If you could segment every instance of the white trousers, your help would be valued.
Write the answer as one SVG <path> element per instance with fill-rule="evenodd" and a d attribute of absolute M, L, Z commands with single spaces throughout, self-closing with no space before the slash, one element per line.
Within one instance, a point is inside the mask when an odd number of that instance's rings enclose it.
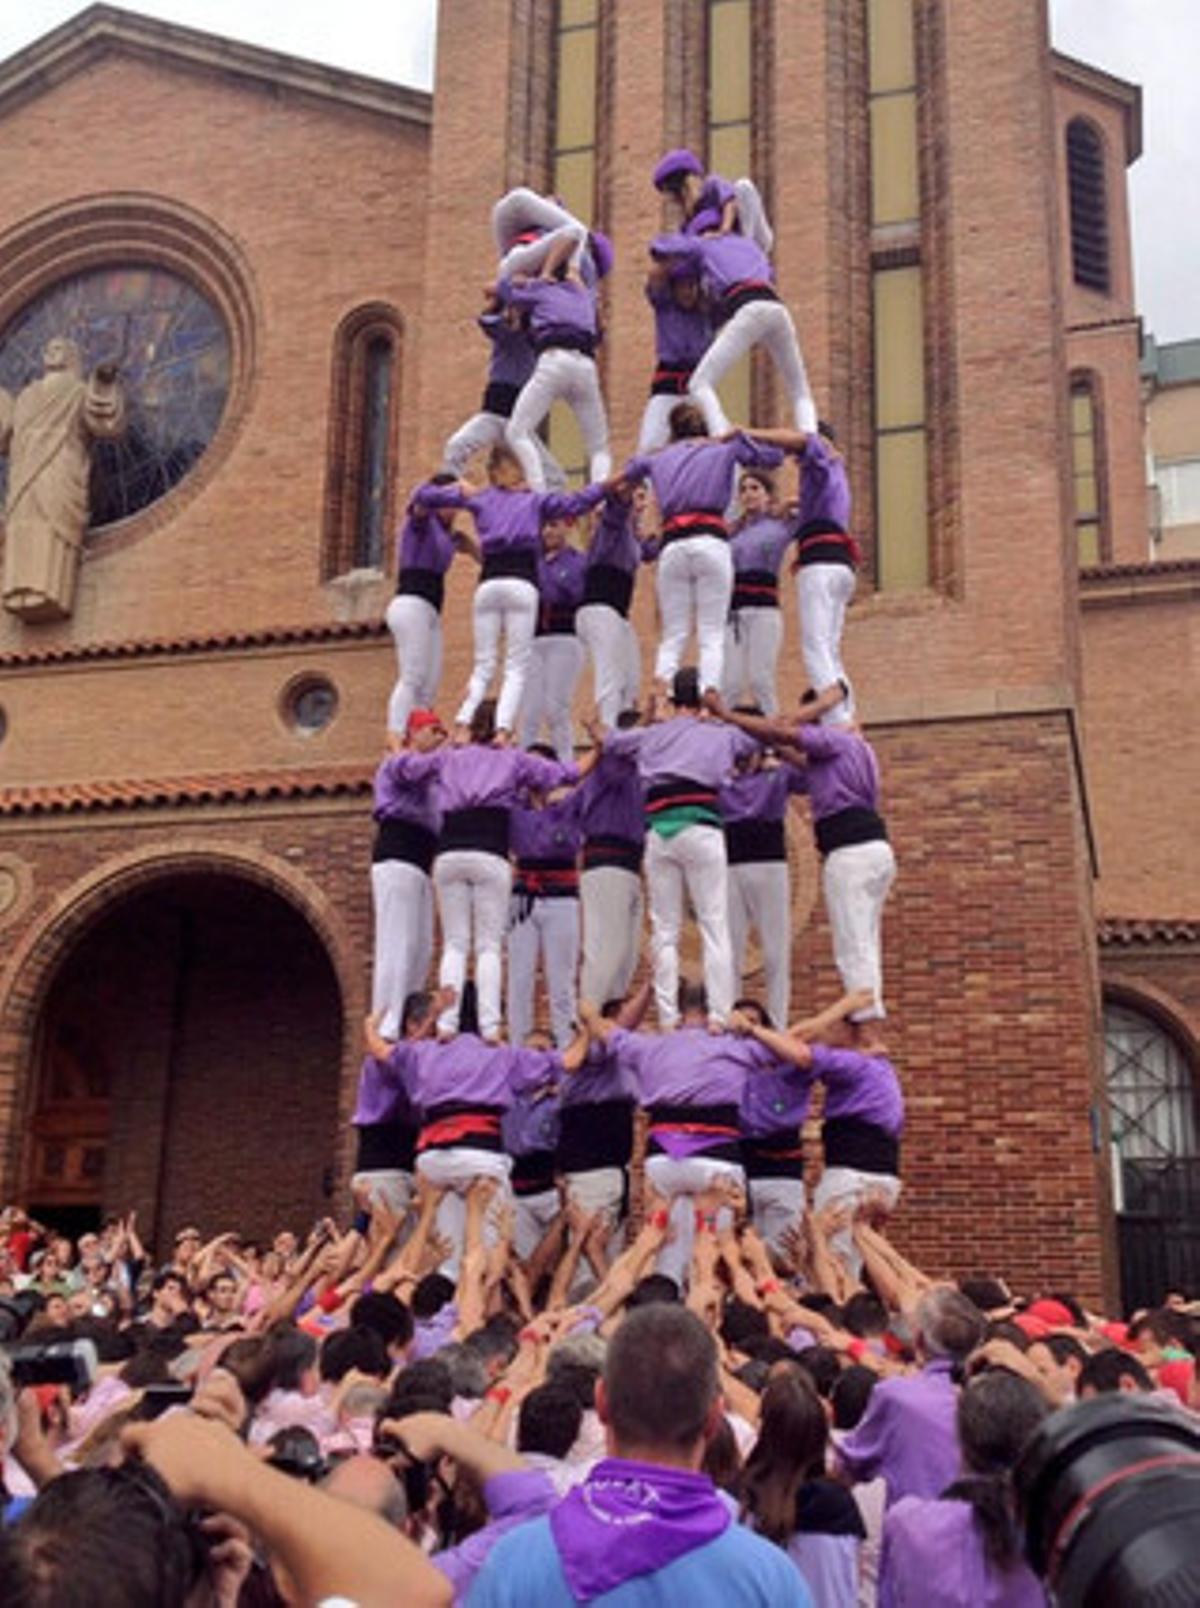
<path fill-rule="evenodd" d="M 540 354 L 533 372 L 518 397 L 507 431 L 507 441 L 520 461 L 526 481 L 535 490 L 545 490 L 543 468 L 534 443 L 535 433 L 557 399 L 566 402 L 575 413 L 589 458 L 589 476 L 593 482 L 607 479 L 611 472 L 607 420 L 595 361 L 585 353 L 554 347 Z"/>
<path fill-rule="evenodd" d="M 751 928 L 757 932 L 762 955 L 767 1009 L 776 1028 L 785 1031 L 789 1021 L 791 954 L 790 879 L 786 860 L 754 863 L 740 863 L 728 867 L 729 925 L 737 988 L 741 992 L 747 939 Z"/>
<path fill-rule="evenodd" d="M 526 681 L 518 727 L 520 744 L 526 748 L 537 741 L 542 727 L 546 727 L 548 738 L 561 762 L 570 764 L 574 755 L 574 737 L 571 718 L 574 693 L 584 665 L 584 650 L 576 635 L 554 634 L 534 637 L 531 647 L 530 671 Z"/>
<path fill-rule="evenodd" d="M 561 1209 L 561 1202 L 557 1189 L 552 1188 L 527 1195 L 514 1194 L 514 1223 L 513 1246 L 518 1259 L 523 1262 L 530 1258 L 558 1216 Z"/>
<path fill-rule="evenodd" d="M 480 411 L 470 417 L 447 441 L 443 450 L 443 467 L 461 478 L 471 458 L 477 454 L 505 441 L 509 417 L 502 414 L 485 411 Z M 534 436 L 535 445 L 542 463 L 542 471 L 545 483 L 551 489 L 561 489 L 567 485 L 566 477 L 557 460 L 539 436 Z"/>
<path fill-rule="evenodd" d="M 494 854 L 477 850 L 453 850 L 439 855 L 434 864 L 433 880 L 437 896 L 443 941 L 438 987 L 455 989 L 457 999 L 442 1012 L 437 1024 L 439 1033 L 457 1032 L 461 996 L 474 929 L 475 974 L 480 1033 L 483 1038 L 496 1039 L 501 1029 L 502 954 L 511 888 L 510 862 Z"/>
<path fill-rule="evenodd" d="M 413 709 L 430 707 L 436 697 L 442 669 L 442 631 L 439 613 L 425 598 L 401 593 L 393 597 L 387 608 L 385 619 L 394 641 L 398 664 L 398 674 L 388 704 L 388 730 L 402 737 L 406 734 L 408 718 Z"/>
<path fill-rule="evenodd" d="M 781 609 L 752 607 L 735 610 L 726 625 L 723 694 L 727 702 L 735 705 L 745 699 L 757 704 L 767 717 L 777 714 L 776 668 L 783 638 L 783 619 Z"/>
<path fill-rule="evenodd" d="M 653 1155 L 646 1158 L 645 1169 L 647 1180 L 669 1203 L 671 1235 L 660 1251 L 655 1270 L 672 1278 L 683 1289 L 691 1262 L 695 1228 L 695 1210 L 692 1197 L 705 1191 L 721 1179 L 729 1179 L 744 1187 L 744 1174 L 741 1166 L 728 1161 L 697 1156 L 677 1161 L 665 1155 Z M 718 1226 L 723 1227 L 722 1217 L 729 1218 L 728 1208 L 722 1208 L 718 1215 Z"/>
<path fill-rule="evenodd" d="M 804 1181 L 800 1179 L 763 1177 L 750 1179 L 748 1185 L 753 1226 L 769 1250 L 780 1256 L 788 1255 L 784 1237 L 798 1223 L 804 1212 L 806 1194 Z"/>
<path fill-rule="evenodd" d="M 702 938 L 704 978 L 710 1021 L 725 1023 L 733 1003 L 733 965 L 730 939 L 726 852 L 722 830 L 706 825 L 692 825 L 668 838 L 653 830 L 647 833 L 646 870 L 651 923 L 654 989 L 658 1021 L 662 1032 L 673 1028 L 678 1021 L 679 943 L 685 908 L 685 895 L 690 900 Z"/>
<path fill-rule="evenodd" d="M 710 436 L 723 435 L 730 427 L 717 395 L 716 386 L 728 370 L 757 345 L 765 346 L 777 368 L 793 410 L 796 429 L 808 433 L 817 431 L 818 417 L 791 313 L 782 302 L 765 300 L 747 303 L 721 327 L 694 371 L 689 385 L 690 393 L 705 414 Z"/>
<path fill-rule="evenodd" d="M 802 655 L 809 684 L 819 692 L 841 680 L 851 686 L 842 661 L 841 642 L 846 613 L 856 588 L 856 573 L 850 566 L 834 562 L 802 565 L 797 575 L 797 599 Z M 855 704 L 852 688 L 850 695 L 822 717 L 823 724 L 847 724 L 855 718 Z"/>
<path fill-rule="evenodd" d="M 716 536 L 702 535 L 673 540 L 662 551 L 657 562 L 656 582 L 661 624 L 661 637 L 655 663 L 655 678 L 668 682 L 681 665 L 694 620 L 698 645 L 698 666 L 702 689 L 719 689 L 723 685 L 725 632 L 732 589 L 733 566 L 728 542 Z"/>
<path fill-rule="evenodd" d="M 503 252 L 498 265 L 497 278 L 507 278 L 517 273 L 534 274 L 539 271 L 550 250 L 563 239 L 569 239 L 576 245 L 571 257 L 577 264 L 587 241 L 587 227 L 558 202 L 527 187 L 514 187 L 495 203 L 492 214 L 493 231 L 498 251 Z M 543 231 L 536 239 L 504 249 L 505 242 L 514 236 L 535 228 Z"/>
<path fill-rule="evenodd" d="M 830 1205 L 844 1206 L 849 1214 L 848 1222 L 829 1237 L 829 1246 L 856 1281 L 861 1278 L 863 1261 L 853 1236 L 853 1215 L 869 1195 L 882 1197 L 893 1211 L 901 1195 L 901 1180 L 894 1175 L 863 1172 L 854 1168 L 836 1166 L 825 1168 L 814 1190 L 813 1207 L 818 1213 Z"/>
<path fill-rule="evenodd" d="M 538 898 L 529 903 L 518 895 L 511 901 L 512 917 L 507 939 L 507 1023 L 510 1043 L 521 1046 L 534 1028 L 535 980 L 540 956 L 545 971 L 552 1035 L 557 1048 L 565 1049 L 573 1040 L 576 1009 L 576 981 L 580 944 L 580 900 L 566 897 Z M 522 921 L 517 916 L 526 904 L 529 912 Z"/>
<path fill-rule="evenodd" d="M 612 1165 L 563 1174 L 568 1199 L 572 1201 L 587 1215 L 604 1212 L 611 1226 L 615 1225 L 620 1217 L 625 1187 L 625 1170 Z"/>
<path fill-rule="evenodd" d="M 845 992 L 869 988 L 874 994 L 874 1005 L 852 1014 L 852 1020 L 874 1020 L 885 1016 L 882 993 L 881 926 L 883 908 L 896 871 L 895 858 L 889 842 L 879 840 L 837 848 L 824 859 L 822 874 L 824 896 L 832 934 L 835 961 Z"/>
<path fill-rule="evenodd" d="M 465 1146 L 425 1151 L 417 1157 L 417 1174 L 444 1191 L 435 1219 L 435 1230 L 451 1249 L 437 1271 L 457 1282 L 464 1246 L 466 1219 L 466 1193 L 478 1178 L 496 1179 L 501 1185 L 484 1220 L 484 1242 L 490 1247 L 498 1242 L 500 1219 L 511 1198 L 508 1185 L 512 1164 L 508 1155 Z"/>
<path fill-rule="evenodd" d="M 617 866 L 602 866 L 584 870 L 580 878 L 583 959 L 580 986 L 581 996 L 599 1007 L 614 999 L 624 999 L 629 989 L 640 957 L 644 904 L 641 878 L 637 873 Z"/>
<path fill-rule="evenodd" d="M 644 455 L 658 450 L 667 444 L 670 438 L 670 413 L 679 403 L 689 398 L 671 394 L 653 394 L 648 398 L 642 419 L 637 450 L 638 455 Z"/>
<path fill-rule="evenodd" d="M 396 860 L 375 861 L 370 868 L 374 915 L 374 961 L 372 987 L 372 1013 L 385 1012 L 379 1030 L 385 1038 L 398 1038 L 404 1003 L 410 993 L 425 986 L 433 951 L 433 894 L 430 876 L 412 864 Z"/>
<path fill-rule="evenodd" d="M 618 714 L 638 703 L 641 679 L 641 655 L 637 637 L 631 622 L 606 603 L 591 603 L 580 608 L 576 615 L 576 635 L 587 650 L 592 662 L 594 683 L 594 701 L 601 725 L 607 729 L 615 728 Z"/>
<path fill-rule="evenodd" d="M 372 1210 L 382 1210 L 402 1219 L 407 1215 L 413 1192 L 413 1177 L 411 1173 L 398 1169 L 379 1169 L 354 1174 L 351 1180 L 351 1190 L 353 1194 L 364 1193 Z"/>
<path fill-rule="evenodd" d="M 528 677 L 538 606 L 537 588 L 521 578 L 500 577 L 484 581 L 476 587 L 473 606 L 474 636 L 474 663 L 467 690 L 455 718 L 459 724 L 469 723 L 481 701 L 486 697 L 497 668 L 501 635 L 505 641 L 505 658 L 496 716 L 496 728 L 513 733 Z"/>

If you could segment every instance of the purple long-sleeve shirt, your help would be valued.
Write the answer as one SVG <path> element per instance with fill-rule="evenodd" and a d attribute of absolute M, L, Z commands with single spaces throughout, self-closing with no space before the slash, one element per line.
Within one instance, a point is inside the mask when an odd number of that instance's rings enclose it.
<path fill-rule="evenodd" d="M 984 1608 L 1047 1608 L 1047 1591 L 1022 1558 L 1010 1569 L 1001 1571 L 987 1559 L 973 1507 L 965 1501 L 928 1499 L 909 1496 L 892 1505 L 884 1523 L 878 1580 L 878 1608 Z"/>
<path fill-rule="evenodd" d="M 607 734 L 604 749 L 613 756 L 628 755 L 636 760 L 643 786 L 647 788 L 672 778 L 686 778 L 702 786 L 718 789 L 731 775 L 738 761 L 756 751 L 758 745 L 754 739 L 732 726 L 689 715 L 680 715 L 650 726 L 632 728 Z"/>
<path fill-rule="evenodd" d="M 415 1116 L 405 1085 L 397 1076 L 388 1061 L 382 1061 L 369 1054 L 364 1058 L 360 1072 L 356 1105 L 351 1121 L 354 1126 L 372 1126 L 385 1123 L 413 1121 Z"/>
<path fill-rule="evenodd" d="M 765 515 L 751 519 L 736 529 L 731 536 L 731 552 L 735 574 L 750 572 L 767 572 L 777 574 L 786 550 L 797 534 L 796 520 Z"/>
<path fill-rule="evenodd" d="M 801 477 L 799 510 L 795 528 L 801 531 L 812 524 L 831 525 L 845 533 L 849 533 L 851 509 L 849 484 L 844 461 L 823 437 L 814 432 L 807 435 L 804 447 L 799 456 L 802 472 Z"/>
<path fill-rule="evenodd" d="M 558 1096 L 535 1091 L 520 1095 L 503 1114 L 501 1129 L 503 1148 L 514 1159 L 554 1150 L 558 1142 L 560 1123 L 560 1104 Z"/>
<path fill-rule="evenodd" d="M 894 1137 L 899 1137 L 904 1127 L 905 1106 L 899 1078 L 892 1063 L 883 1056 L 866 1056 L 856 1051 L 815 1044 L 812 1048 L 812 1074 L 825 1085 L 824 1120 L 852 1117 L 870 1123 Z"/>
<path fill-rule="evenodd" d="M 632 842 L 640 841 L 644 834 L 644 791 L 635 755 L 614 753 L 607 741 L 598 761 L 578 789 L 580 820 L 585 839 L 616 838 Z"/>
<path fill-rule="evenodd" d="M 507 1471 L 493 1475 L 484 1482 L 483 1494 L 489 1522 L 454 1547 L 432 1555 L 430 1562 L 452 1583 L 455 1604 L 464 1602 L 473 1583 L 495 1544 L 511 1530 L 546 1513 L 558 1501 L 558 1495 L 547 1474 L 539 1470 Z"/>
<path fill-rule="evenodd" d="M 396 555 L 396 567 L 399 572 L 405 569 L 422 569 L 445 575 L 453 559 L 455 550 L 452 534 L 433 513 L 417 510 L 415 500 L 409 505 L 397 536 Z"/>
<path fill-rule="evenodd" d="M 472 808 L 514 808 L 528 789 L 545 791 L 578 781 L 578 769 L 514 748 L 501 748 L 471 743 L 460 746 L 446 746 L 428 753 L 408 756 L 411 762 L 405 774 L 413 783 L 431 775 L 435 780 L 435 798 L 441 813 Z"/>
<path fill-rule="evenodd" d="M 578 791 L 538 809 L 519 804 L 513 809 L 510 821 L 510 851 L 518 861 L 537 860 L 575 861 L 583 840 Z"/>
<path fill-rule="evenodd" d="M 932 1498 L 938 1496 L 959 1474 L 961 1456 L 956 1424 L 958 1393 L 951 1379 L 952 1362 L 939 1357 L 927 1363 L 918 1374 L 881 1380 L 873 1391 L 861 1422 L 841 1443 L 839 1454 L 844 1467 L 859 1481 L 881 1476 L 886 1480 L 888 1507 L 908 1496 Z"/>
<path fill-rule="evenodd" d="M 670 284 L 663 284 L 653 278 L 647 281 L 645 293 L 654 313 L 656 361 L 660 368 L 689 372 L 696 366 L 707 349 L 712 337 L 711 319 L 703 305 L 690 309 L 680 305 L 673 295 Z"/>
<path fill-rule="evenodd" d="M 587 1052 L 583 1066 L 578 1072 L 564 1078 L 560 1087 L 560 1101 L 562 1107 L 634 1100 L 637 1094 L 636 1080 L 617 1049 L 603 1042 L 593 1042 Z"/>
<path fill-rule="evenodd" d="M 610 1034 L 607 1041 L 636 1085 L 639 1104 L 650 1109 L 655 1106 L 741 1106 L 748 1078 L 777 1065 L 775 1056 L 755 1039 L 709 1033 L 706 1028 L 681 1027 L 662 1035 L 641 1034 L 618 1028 Z M 659 1143 L 674 1159 L 684 1159 L 720 1144 L 721 1138 L 700 1134 L 659 1134 Z"/>
<path fill-rule="evenodd" d="M 843 727 L 807 724 L 797 726 L 793 740 L 805 755 L 812 816 L 815 822 L 849 808 L 878 809 L 880 797 L 880 770 L 874 750 L 864 737 Z"/>
<path fill-rule="evenodd" d="M 705 176 L 691 215 L 683 225 L 684 233 L 695 233 L 706 212 L 721 213 L 728 202 L 736 198 L 735 186 L 718 173 L 710 173 Z"/>
<path fill-rule="evenodd" d="M 479 317 L 478 324 L 491 343 L 491 353 L 488 373 L 489 383 L 522 388 L 536 365 L 536 356 L 526 331 L 521 326 L 510 323 L 501 312 L 488 312 Z"/>
<path fill-rule="evenodd" d="M 774 1067 L 747 1079 L 741 1101 L 739 1123 L 743 1136 L 747 1138 L 761 1138 L 786 1130 L 796 1130 L 805 1122 L 810 1105 L 814 1081 L 812 1071 L 776 1062 Z"/>
<path fill-rule="evenodd" d="M 526 315 L 531 338 L 535 347 L 562 334 L 595 340 L 598 333 L 595 292 L 575 281 L 536 278 L 519 285 L 506 281 L 501 282 L 500 293 L 503 298 Z"/>
<path fill-rule="evenodd" d="M 472 494 L 465 494 L 458 485 L 440 485 L 426 484 L 418 492 L 415 499 L 423 509 L 449 508 L 466 510 L 472 515 L 483 553 L 520 548 L 538 549 L 542 523 L 552 519 L 573 519 L 595 507 L 605 495 L 604 486 L 593 485 L 574 492 L 540 493 L 525 489 L 506 489 L 488 486 Z"/>
<path fill-rule="evenodd" d="M 769 259 L 755 241 L 745 235 L 730 233 L 722 235 L 697 236 L 684 234 L 670 234 L 657 237 L 651 247 L 651 254 L 659 259 L 672 258 L 684 263 L 703 281 L 711 296 L 717 300 L 735 286 L 747 283 L 773 285 L 774 273 Z"/>
<path fill-rule="evenodd" d="M 539 553 L 537 569 L 537 586 L 541 611 L 574 610 L 582 602 L 588 561 L 583 552 L 570 546 L 565 546 L 552 553 Z"/>
<path fill-rule="evenodd" d="M 374 780 L 374 817 L 375 821 L 402 820 L 436 834 L 441 826 L 436 784 L 437 770 L 424 762 L 428 755 L 405 751 L 387 757 L 378 767 Z"/>
<path fill-rule="evenodd" d="M 797 767 L 782 765 L 773 768 L 736 773 L 720 787 L 718 805 L 725 824 L 730 825 L 745 821 L 780 821 L 785 818 L 790 797 L 807 790 L 804 774 Z"/>
<path fill-rule="evenodd" d="M 782 462 L 783 454 L 778 448 L 759 442 L 740 432 L 728 441 L 716 441 L 706 438 L 690 438 L 674 442 L 651 455 L 635 456 L 628 461 L 623 472 L 624 478 L 632 482 L 650 478 L 664 522 L 680 514 L 694 512 L 707 512 L 721 516 L 728 502 L 734 469 L 737 464 L 771 468 Z"/>
<path fill-rule="evenodd" d="M 633 507 L 611 493 L 605 497 L 586 555 L 587 568 L 602 565 L 618 569 L 627 574 L 634 574 L 645 553 L 645 546 L 636 535 Z"/>
<path fill-rule="evenodd" d="M 475 1035 L 462 1033 L 447 1042 L 402 1040 L 394 1046 L 387 1061 L 391 1072 L 400 1082 L 414 1104 L 426 1112 L 448 1102 L 508 1110 L 518 1095 L 552 1081 L 561 1070 L 561 1058 L 555 1053 L 486 1043 Z"/>

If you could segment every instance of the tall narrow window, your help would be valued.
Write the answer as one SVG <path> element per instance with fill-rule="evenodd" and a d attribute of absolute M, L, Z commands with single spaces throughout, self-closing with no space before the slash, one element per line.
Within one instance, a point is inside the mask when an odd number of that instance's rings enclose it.
<path fill-rule="evenodd" d="M 1083 118 L 1075 118 L 1068 125 L 1066 133 L 1068 187 L 1073 279 L 1078 284 L 1105 295 L 1110 291 L 1110 275 L 1104 146 L 1099 132 Z"/>
<path fill-rule="evenodd" d="M 359 568 L 377 569 L 386 566 L 388 535 L 394 523 L 401 326 L 396 312 L 381 303 L 357 309 L 341 323 L 334 340 L 321 575 L 326 579 Z"/>
<path fill-rule="evenodd" d="M 752 0 L 709 0 L 707 11 L 707 155 L 709 168 L 730 180 L 751 175 L 753 124 L 753 33 Z M 752 367 L 749 355 L 728 371 L 719 388 L 722 404 L 727 416 L 740 424 L 752 421 Z"/>
<path fill-rule="evenodd" d="M 873 311 L 876 545 L 876 578 L 881 590 L 918 590 L 929 584 L 928 468 L 924 338 L 924 290 L 920 248 L 920 188 L 915 20 L 912 0 L 868 0 L 868 108 L 871 150 L 872 304 Z"/>
<path fill-rule="evenodd" d="M 552 188 L 566 207 L 589 226 L 594 222 L 596 203 L 598 76 L 599 66 L 600 0 L 558 0 L 554 40 L 555 97 L 551 157 Z M 587 478 L 587 452 L 572 410 L 562 403 L 554 404 L 546 427 L 550 448 L 571 479 L 577 482 Z"/>
<path fill-rule="evenodd" d="M 1098 430 L 1099 426 L 1093 385 L 1088 378 L 1073 378 L 1070 395 L 1070 417 L 1074 519 L 1079 565 L 1083 567 L 1101 564 L 1103 556 L 1103 505 Z"/>

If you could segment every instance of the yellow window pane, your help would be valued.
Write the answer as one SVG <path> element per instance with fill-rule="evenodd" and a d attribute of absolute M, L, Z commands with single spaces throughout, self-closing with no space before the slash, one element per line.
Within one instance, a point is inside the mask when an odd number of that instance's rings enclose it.
<path fill-rule="evenodd" d="M 1074 495 L 1076 518 L 1096 517 L 1099 511 L 1098 488 L 1095 475 L 1077 475 L 1074 480 Z"/>
<path fill-rule="evenodd" d="M 597 42 L 597 29 L 590 28 L 561 35 L 559 41 L 555 135 L 555 150 L 568 150 L 591 146 L 595 143 Z"/>
<path fill-rule="evenodd" d="M 878 225 L 901 223 L 917 219 L 919 215 L 919 168 L 917 130 L 917 103 L 915 93 L 880 98 L 870 102 L 870 127 L 872 183 L 872 222 Z"/>
<path fill-rule="evenodd" d="M 1081 567 L 1097 566 L 1101 561 L 1099 529 L 1098 523 L 1086 523 L 1077 526 L 1078 548 L 1078 561 Z"/>
<path fill-rule="evenodd" d="M 912 0 L 868 0 L 869 89 L 872 94 L 914 86 L 916 78 L 913 9 Z"/>
<path fill-rule="evenodd" d="M 925 415 L 924 347 L 921 269 L 915 266 L 877 271 L 873 277 L 876 428 L 883 430 L 924 424 Z"/>
<path fill-rule="evenodd" d="M 752 374 L 751 359 L 748 354 L 729 370 L 717 388 L 724 411 L 732 423 L 738 425 L 748 425 L 751 421 L 751 394 Z"/>
<path fill-rule="evenodd" d="M 598 0 L 560 0 L 558 18 L 559 28 L 566 28 L 594 23 L 598 20 Z"/>
<path fill-rule="evenodd" d="M 1071 431 L 1077 437 L 1086 435 L 1090 438 L 1093 432 L 1093 406 L 1091 394 L 1087 391 L 1072 391 L 1071 396 Z"/>
<path fill-rule="evenodd" d="M 709 130 L 709 165 L 712 170 L 729 178 L 746 176 L 751 170 L 751 129 L 748 122 Z"/>
<path fill-rule="evenodd" d="M 882 591 L 920 590 L 929 584 L 929 557 L 926 442 L 924 429 L 876 437 L 877 515 L 876 519 L 879 585 Z"/>
<path fill-rule="evenodd" d="M 549 417 L 548 442 L 551 451 L 567 474 L 573 484 L 584 484 L 587 480 L 588 455 L 579 426 L 571 409 L 562 403 L 554 403 Z"/>
<path fill-rule="evenodd" d="M 736 122 L 750 117 L 752 105 L 752 37 L 750 0 L 717 0 L 709 6 L 709 59 L 708 64 L 709 122 L 719 124 Z"/>
<path fill-rule="evenodd" d="M 553 189 L 564 205 L 573 215 L 589 226 L 592 222 L 595 176 L 595 153 L 589 150 L 556 157 L 554 165 Z"/>
<path fill-rule="evenodd" d="M 1072 440 L 1072 449 L 1073 469 L 1076 475 L 1093 473 L 1095 466 L 1095 447 L 1094 434 L 1089 430 L 1087 434 L 1073 435 Z"/>

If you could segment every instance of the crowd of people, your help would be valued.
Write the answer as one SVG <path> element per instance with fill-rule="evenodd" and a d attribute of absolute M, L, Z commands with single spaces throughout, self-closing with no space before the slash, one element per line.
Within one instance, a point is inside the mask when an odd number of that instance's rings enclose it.
<path fill-rule="evenodd" d="M 554 201 L 516 189 L 494 209 L 499 264 L 480 323 L 493 348 L 483 408 L 447 442 L 443 470 L 413 491 L 400 535 L 398 591 L 387 613 L 401 661 L 375 791 L 375 970 L 357 1103 L 353 1217 L 254 1244 L 225 1224 L 209 1239 L 187 1224 L 152 1258 L 132 1212 L 72 1241 L 11 1207 L 0 1219 L 1 1602 L 28 1605 L 222 1603 L 722 1604 L 977 1608 L 1048 1600 L 1025 1554 L 1012 1470 L 1050 1412 L 1099 1393 L 1139 1392 L 1181 1415 L 1196 1409 L 1197 1312 L 1178 1297 L 1118 1324 L 1058 1291 L 1013 1292 L 992 1275 L 937 1281 L 906 1260 L 886 1232 L 901 1191 L 902 1084 L 887 1047 L 880 923 L 896 865 L 881 812 L 879 763 L 860 727 L 840 640 L 857 564 L 844 462 L 816 413 L 791 319 L 772 282 L 770 229 L 754 184 L 707 175 L 691 152 L 670 152 L 653 180 L 680 207 L 679 229 L 651 243 L 646 290 L 656 323 L 656 361 L 637 454 L 614 475 L 597 372 L 597 285 L 611 267 L 611 247 Z M 790 995 L 792 919 L 786 821 L 807 800 L 842 997 L 799 1017 Z M 444 576 L 459 551 L 478 561 L 472 675 L 452 722 L 438 716 Z M 773 356 L 794 414 L 786 430 L 731 430 L 714 388 L 731 363 L 758 344 Z M 778 710 L 779 570 L 792 550 L 807 692 L 788 716 Z M 537 428 L 559 398 L 577 410 L 593 484 L 569 491 Z M 654 564 L 661 636 L 646 699 L 630 609 L 641 566 Z M 571 709 L 586 652 L 594 669 L 596 714 L 579 749 Z M 702 978 L 684 975 L 680 942 L 689 905 L 701 937 Z M 762 998 L 746 988 L 749 932 L 762 950 Z M 811 1110 L 820 1114 L 820 1169 L 801 1138 Z M 477 452 L 488 451 L 486 485 L 461 478 Z M 775 478 L 789 458 L 799 474 L 791 494 Z M 637 983 L 649 908 L 648 976 Z"/>

